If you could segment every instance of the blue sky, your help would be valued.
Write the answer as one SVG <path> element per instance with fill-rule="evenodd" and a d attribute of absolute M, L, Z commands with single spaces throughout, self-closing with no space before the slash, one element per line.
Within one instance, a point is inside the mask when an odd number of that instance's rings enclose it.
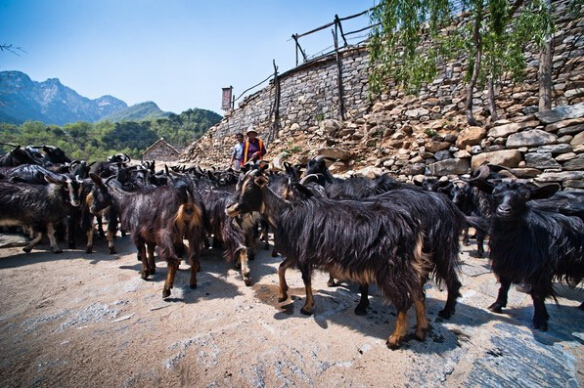
<path fill-rule="evenodd" d="M 195 107 L 213 110 L 220 113 L 221 88 L 233 85 L 235 96 L 273 73 L 272 58 L 283 72 L 295 66 L 294 41 L 288 41 L 293 33 L 301 33 L 332 21 L 336 13 L 341 17 L 357 13 L 373 6 L 376 0 L 223 1 L 142 0 L 0 0 L 0 43 L 7 43 L 27 50 L 18 56 L 0 51 L 0 71 L 17 70 L 25 72 L 35 81 L 57 78 L 83 96 L 94 98 L 110 94 L 130 104 L 153 100 L 164 110 L 179 112 Z M 311 55 L 333 44 L 329 28 L 300 41 Z M 369 17 L 365 16 L 344 23 L 345 32 L 367 26 Z"/>

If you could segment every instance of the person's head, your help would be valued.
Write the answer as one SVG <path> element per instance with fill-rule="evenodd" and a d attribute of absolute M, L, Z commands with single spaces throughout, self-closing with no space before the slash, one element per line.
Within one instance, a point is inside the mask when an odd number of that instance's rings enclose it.
<path fill-rule="evenodd" d="M 255 140 L 257 136 L 257 133 L 254 128 L 253 125 L 250 125 L 247 130 L 246 133 L 248 137 L 249 140 Z"/>
<path fill-rule="evenodd" d="M 236 140 L 239 142 L 243 142 L 244 138 L 244 135 L 241 133 L 237 133 L 236 136 Z"/>

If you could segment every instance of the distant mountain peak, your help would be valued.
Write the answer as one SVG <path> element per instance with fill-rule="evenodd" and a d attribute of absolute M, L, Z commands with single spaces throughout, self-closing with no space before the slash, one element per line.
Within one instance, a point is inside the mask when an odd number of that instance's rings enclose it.
<path fill-rule="evenodd" d="M 105 95 L 93 100 L 80 95 L 74 90 L 62 84 L 59 78 L 49 78 L 43 82 L 32 81 L 27 74 L 20 71 L 0 71 L 0 91 L 2 95 L 2 104 L 0 104 L 0 119 L 10 123 L 17 124 L 31 120 L 41 121 L 47 124 L 63 125 L 69 123 L 80 121 L 95 122 L 107 119 L 113 121 L 133 120 L 138 121 L 148 118 L 167 117 L 171 112 L 163 112 L 154 102 L 149 101 L 129 107 L 125 102 L 111 95 Z"/>

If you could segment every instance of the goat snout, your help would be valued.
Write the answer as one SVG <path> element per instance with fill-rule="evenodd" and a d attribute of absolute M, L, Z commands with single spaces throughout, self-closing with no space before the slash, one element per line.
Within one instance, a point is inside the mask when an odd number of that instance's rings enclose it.
<path fill-rule="evenodd" d="M 497 215 L 504 217 L 511 215 L 512 211 L 512 207 L 506 204 L 502 204 L 498 206 L 496 210 Z"/>

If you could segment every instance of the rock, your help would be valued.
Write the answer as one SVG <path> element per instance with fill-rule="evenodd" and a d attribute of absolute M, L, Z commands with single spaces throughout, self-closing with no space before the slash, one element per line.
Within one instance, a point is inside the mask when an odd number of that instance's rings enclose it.
<path fill-rule="evenodd" d="M 446 134 L 444 137 L 444 141 L 452 143 L 456 142 L 458 138 L 458 136 L 454 134 Z"/>
<path fill-rule="evenodd" d="M 490 164 L 494 164 L 512 168 L 517 167 L 521 159 L 521 153 L 516 150 L 500 150 L 502 151 L 487 152 L 478 154 L 473 156 L 471 160 L 471 166 L 473 170 L 477 169 L 479 166 L 485 162 L 489 162 Z"/>
<path fill-rule="evenodd" d="M 298 123 L 294 123 L 290 126 L 290 130 L 293 131 L 295 131 L 300 129 L 300 125 Z"/>
<path fill-rule="evenodd" d="M 458 175 L 467 173 L 469 168 L 469 163 L 468 159 L 445 159 L 447 160 L 438 161 L 429 165 L 429 167 L 431 174 L 437 176 L 454 175 Z"/>
<path fill-rule="evenodd" d="M 584 123 L 584 117 L 579 117 L 581 118 L 570 119 L 564 120 L 550 124 L 549 124 L 545 126 L 545 130 L 549 132 L 554 132 L 560 129 L 574 125 Z"/>
<path fill-rule="evenodd" d="M 471 154 L 474 155 L 478 154 L 482 152 L 482 147 L 479 145 L 475 145 L 474 147 L 473 145 L 470 151 Z"/>
<path fill-rule="evenodd" d="M 383 174 L 383 170 L 381 168 L 369 166 L 361 170 L 356 172 L 358 174 L 366 177 L 372 179 L 377 177 Z"/>
<path fill-rule="evenodd" d="M 576 147 L 580 145 L 584 144 L 584 132 L 581 132 L 575 136 L 574 137 L 570 143 L 570 144 L 572 147 Z"/>
<path fill-rule="evenodd" d="M 552 172 L 554 173 L 549 172 L 547 173 L 545 172 L 539 175 L 535 180 L 535 181 L 543 183 L 550 182 L 562 182 L 570 180 L 580 180 L 584 179 L 584 171 L 566 171 L 562 172 Z"/>
<path fill-rule="evenodd" d="M 510 135 L 508 138 L 506 145 L 509 148 L 516 148 L 524 146 L 538 146 L 542 145 L 555 143 L 557 139 L 556 135 L 540 130 L 528 130 L 522 132 Z"/>
<path fill-rule="evenodd" d="M 569 99 L 580 96 L 584 95 L 584 88 L 576 88 L 578 89 L 573 89 L 565 91 L 564 96 L 565 97 Z"/>
<path fill-rule="evenodd" d="M 573 152 L 578 153 L 576 154 L 583 153 L 584 151 L 584 144 L 580 144 L 582 145 L 579 145 L 573 148 Z"/>
<path fill-rule="evenodd" d="M 566 180 L 562 185 L 563 187 L 568 188 L 577 188 L 581 189 L 584 188 L 584 181 L 582 180 Z"/>
<path fill-rule="evenodd" d="M 437 141 L 432 141 L 427 143 L 426 142 L 425 148 L 426 146 L 426 151 L 429 152 L 436 153 L 434 152 L 445 150 L 449 148 L 451 143 L 442 141 L 441 142 Z"/>
<path fill-rule="evenodd" d="M 538 176 L 541 172 L 540 170 L 532 168 L 513 168 L 515 169 L 511 169 L 511 173 L 518 178 L 526 179 L 531 178 Z"/>
<path fill-rule="evenodd" d="M 573 152 L 567 152 L 569 153 L 564 153 L 556 157 L 555 160 L 561 163 L 566 162 L 573 159 L 577 157 L 577 154 Z"/>
<path fill-rule="evenodd" d="M 342 149 L 336 148 L 322 148 L 317 150 L 317 155 L 323 155 L 330 158 L 337 159 L 341 161 L 345 161 L 349 160 L 352 156 L 352 154 L 348 151 Z"/>
<path fill-rule="evenodd" d="M 557 139 L 557 142 L 561 144 L 565 144 L 570 143 L 573 138 L 573 136 L 569 135 L 565 135 Z"/>
<path fill-rule="evenodd" d="M 567 126 L 569 127 L 562 128 L 557 132 L 558 136 L 571 135 L 573 135 L 581 132 L 584 131 L 584 124 L 578 124 L 580 125 Z"/>
<path fill-rule="evenodd" d="M 395 161 L 392 159 L 390 159 L 383 162 L 383 167 L 390 167 L 394 165 Z"/>
<path fill-rule="evenodd" d="M 342 123 L 340 121 L 331 119 L 328 119 L 321 122 L 320 127 L 325 130 L 328 134 L 331 134 L 335 132 L 342 127 Z"/>
<path fill-rule="evenodd" d="M 561 168 L 561 165 L 553 158 L 551 153 L 540 153 L 536 152 L 534 153 L 529 153 L 525 154 L 525 158 L 526 166 L 529 167 L 541 169 L 556 168 Z"/>
<path fill-rule="evenodd" d="M 423 162 L 423 158 L 422 157 L 418 155 L 419 156 L 414 156 L 414 157 L 410 159 L 410 163 L 412 164 L 419 163 Z"/>
<path fill-rule="evenodd" d="M 465 150 L 462 150 L 457 152 L 452 155 L 456 158 L 462 159 L 466 158 L 470 158 L 471 156 L 471 154 Z"/>
<path fill-rule="evenodd" d="M 459 148 L 463 148 L 469 145 L 475 145 L 480 144 L 480 141 L 486 136 L 487 132 L 485 128 L 475 126 L 471 126 L 461 131 L 456 142 L 456 146 Z"/>
<path fill-rule="evenodd" d="M 554 155 L 570 152 L 572 152 L 572 146 L 568 144 L 556 144 L 554 145 L 549 145 L 541 146 L 537 148 L 537 152 L 548 152 Z"/>
<path fill-rule="evenodd" d="M 451 158 L 450 152 L 447 150 L 441 150 L 443 151 L 439 151 L 434 154 L 434 158 L 438 161 L 447 159 Z"/>
<path fill-rule="evenodd" d="M 411 118 L 418 118 L 429 114 L 429 110 L 428 110 L 424 108 L 419 108 L 415 109 L 407 110 L 405 113 L 405 115 Z"/>
<path fill-rule="evenodd" d="M 506 124 L 494 127 L 489 130 L 488 135 L 490 137 L 505 137 L 509 135 L 517 132 L 522 129 L 529 128 L 533 128 L 539 125 L 539 121 L 527 121 L 525 122 L 519 122 Z"/>
<path fill-rule="evenodd" d="M 563 164 L 563 169 L 570 171 L 579 170 L 584 170 L 584 154 L 579 154 L 577 157 L 572 159 Z"/>
<path fill-rule="evenodd" d="M 407 165 L 403 170 L 403 173 L 407 175 L 415 175 L 424 174 L 426 165 L 423 163 L 415 163 Z"/>
<path fill-rule="evenodd" d="M 571 118 L 576 118 L 584 116 L 584 102 L 573 105 L 561 106 L 551 110 L 540 112 L 535 113 L 536 117 L 541 121 L 547 124 Z"/>

